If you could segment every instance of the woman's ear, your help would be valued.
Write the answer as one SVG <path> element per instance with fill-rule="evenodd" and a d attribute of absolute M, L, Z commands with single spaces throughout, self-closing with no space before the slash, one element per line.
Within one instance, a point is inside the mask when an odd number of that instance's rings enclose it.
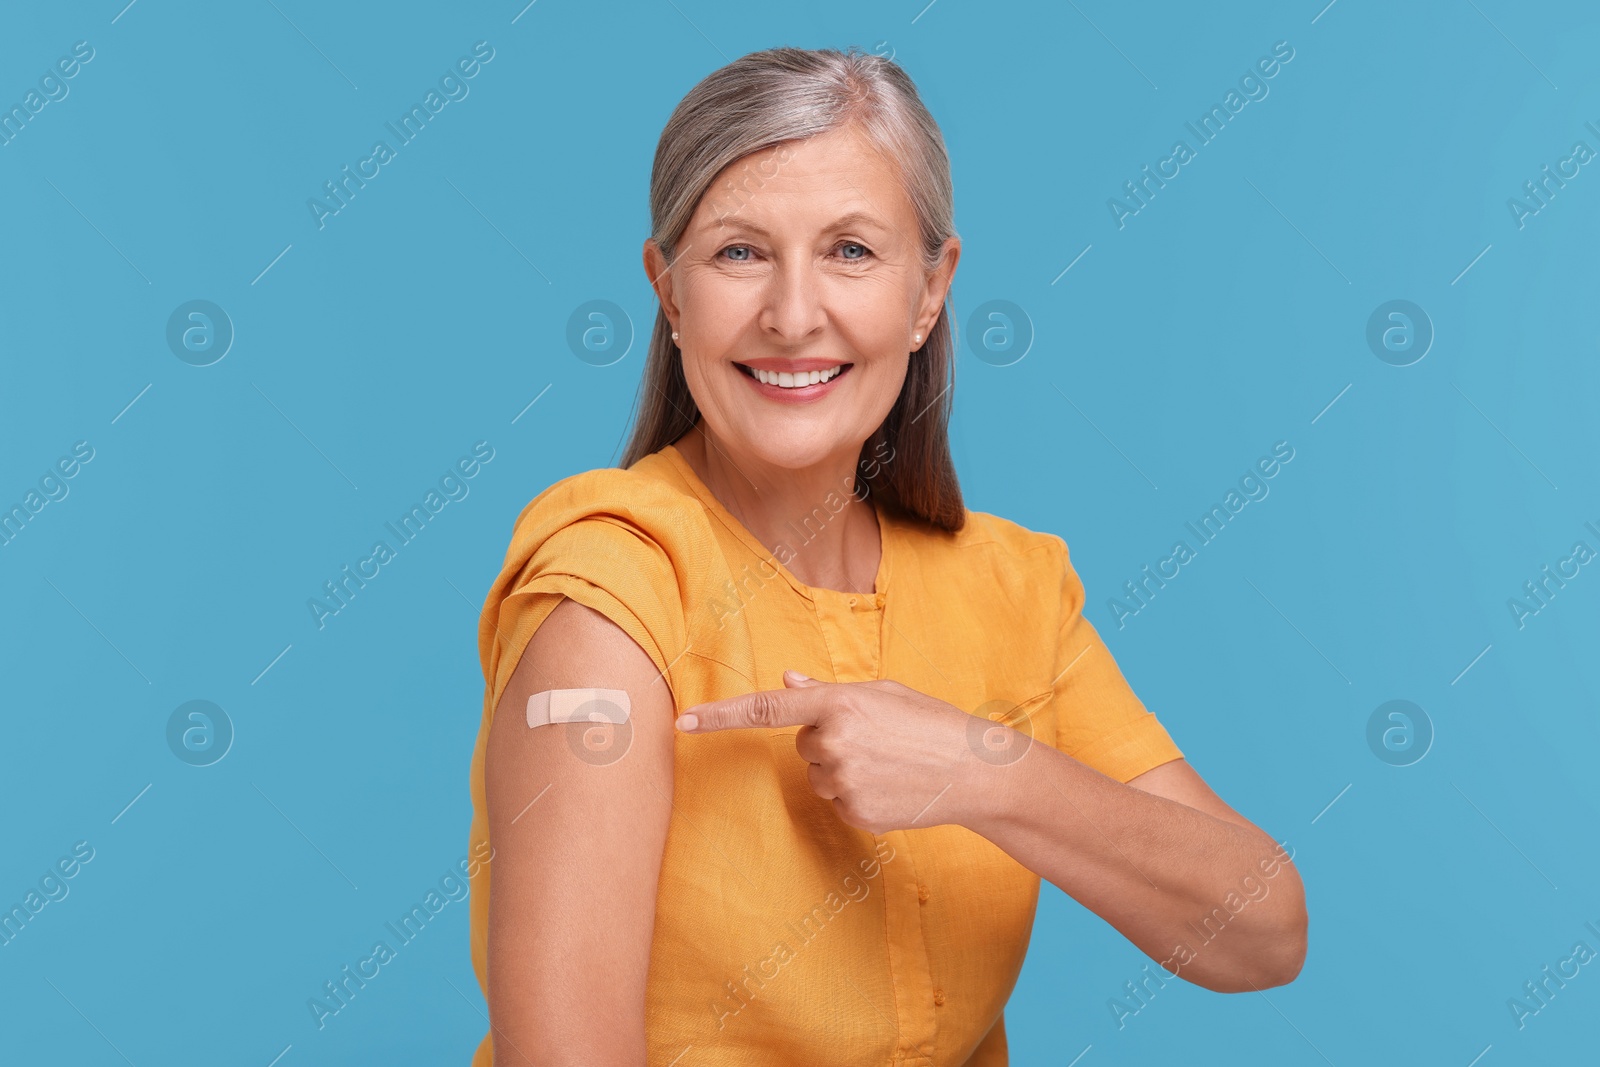
<path fill-rule="evenodd" d="M 643 265 L 650 283 L 656 293 L 661 306 L 675 331 L 678 327 L 679 312 L 676 305 L 672 282 L 672 277 L 667 260 L 653 237 L 644 241 L 643 252 Z"/>
<path fill-rule="evenodd" d="M 914 331 L 920 332 L 923 338 L 929 337 L 946 300 L 960 256 L 961 244 L 959 237 L 951 236 L 942 244 L 940 262 L 928 275 L 924 286 L 918 316 L 913 326 Z"/>

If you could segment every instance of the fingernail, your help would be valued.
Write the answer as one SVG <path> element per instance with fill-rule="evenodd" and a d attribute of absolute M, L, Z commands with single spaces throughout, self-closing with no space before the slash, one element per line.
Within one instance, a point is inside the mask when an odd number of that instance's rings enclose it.
<path fill-rule="evenodd" d="M 791 669 L 786 671 L 787 674 L 798 680 L 812 680 L 806 675 L 796 670 Z"/>
<path fill-rule="evenodd" d="M 676 721 L 676 725 L 679 730 L 685 732 L 694 730 L 698 724 L 698 719 L 696 715 L 691 713 L 687 713 L 678 717 Z"/>

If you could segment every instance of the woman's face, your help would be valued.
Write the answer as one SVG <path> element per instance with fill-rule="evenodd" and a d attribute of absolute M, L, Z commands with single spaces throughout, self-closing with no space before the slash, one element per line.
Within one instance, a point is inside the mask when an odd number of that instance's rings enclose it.
<path fill-rule="evenodd" d="M 924 274 L 916 215 L 892 161 L 885 159 L 851 124 L 832 131 L 751 154 L 726 168 L 703 197 L 678 245 L 678 258 L 669 272 L 653 240 L 645 243 L 645 264 L 682 351 L 684 376 L 711 435 L 731 456 L 759 458 L 774 467 L 798 469 L 854 456 L 894 406 L 920 333 L 925 341 L 942 306 L 959 254 L 959 239 L 947 239 L 941 266 Z"/>

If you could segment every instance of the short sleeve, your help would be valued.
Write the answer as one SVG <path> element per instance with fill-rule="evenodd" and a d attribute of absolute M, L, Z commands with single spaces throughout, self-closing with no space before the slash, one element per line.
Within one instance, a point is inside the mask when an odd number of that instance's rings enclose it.
<path fill-rule="evenodd" d="M 1120 782 L 1126 782 L 1152 768 L 1183 756 L 1158 718 L 1145 707 L 1128 683 L 1099 634 L 1083 613 L 1085 590 L 1062 540 L 1060 544 L 1061 620 L 1055 681 L 1053 687 L 1057 719 L 1057 749 Z"/>
<path fill-rule="evenodd" d="M 633 527 L 601 517 L 590 517 L 565 525 L 541 540 L 518 571 L 502 575 L 498 601 L 492 596 L 480 623 L 480 650 L 483 655 L 489 707 L 495 707 L 531 637 L 565 596 L 606 616 L 642 648 L 665 677 L 683 642 L 683 616 L 673 565 L 659 545 Z"/>

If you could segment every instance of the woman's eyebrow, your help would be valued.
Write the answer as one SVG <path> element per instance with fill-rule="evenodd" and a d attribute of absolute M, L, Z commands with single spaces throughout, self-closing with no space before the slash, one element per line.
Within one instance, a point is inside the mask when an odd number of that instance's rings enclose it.
<path fill-rule="evenodd" d="M 866 212 L 858 211 L 845 214 L 823 227 L 823 231 L 834 231 L 864 224 L 886 232 L 894 229 L 877 216 Z M 771 237 L 770 232 L 756 223 L 739 218 L 738 213 L 734 211 L 718 220 L 720 226 L 736 226 L 763 237 Z"/>

